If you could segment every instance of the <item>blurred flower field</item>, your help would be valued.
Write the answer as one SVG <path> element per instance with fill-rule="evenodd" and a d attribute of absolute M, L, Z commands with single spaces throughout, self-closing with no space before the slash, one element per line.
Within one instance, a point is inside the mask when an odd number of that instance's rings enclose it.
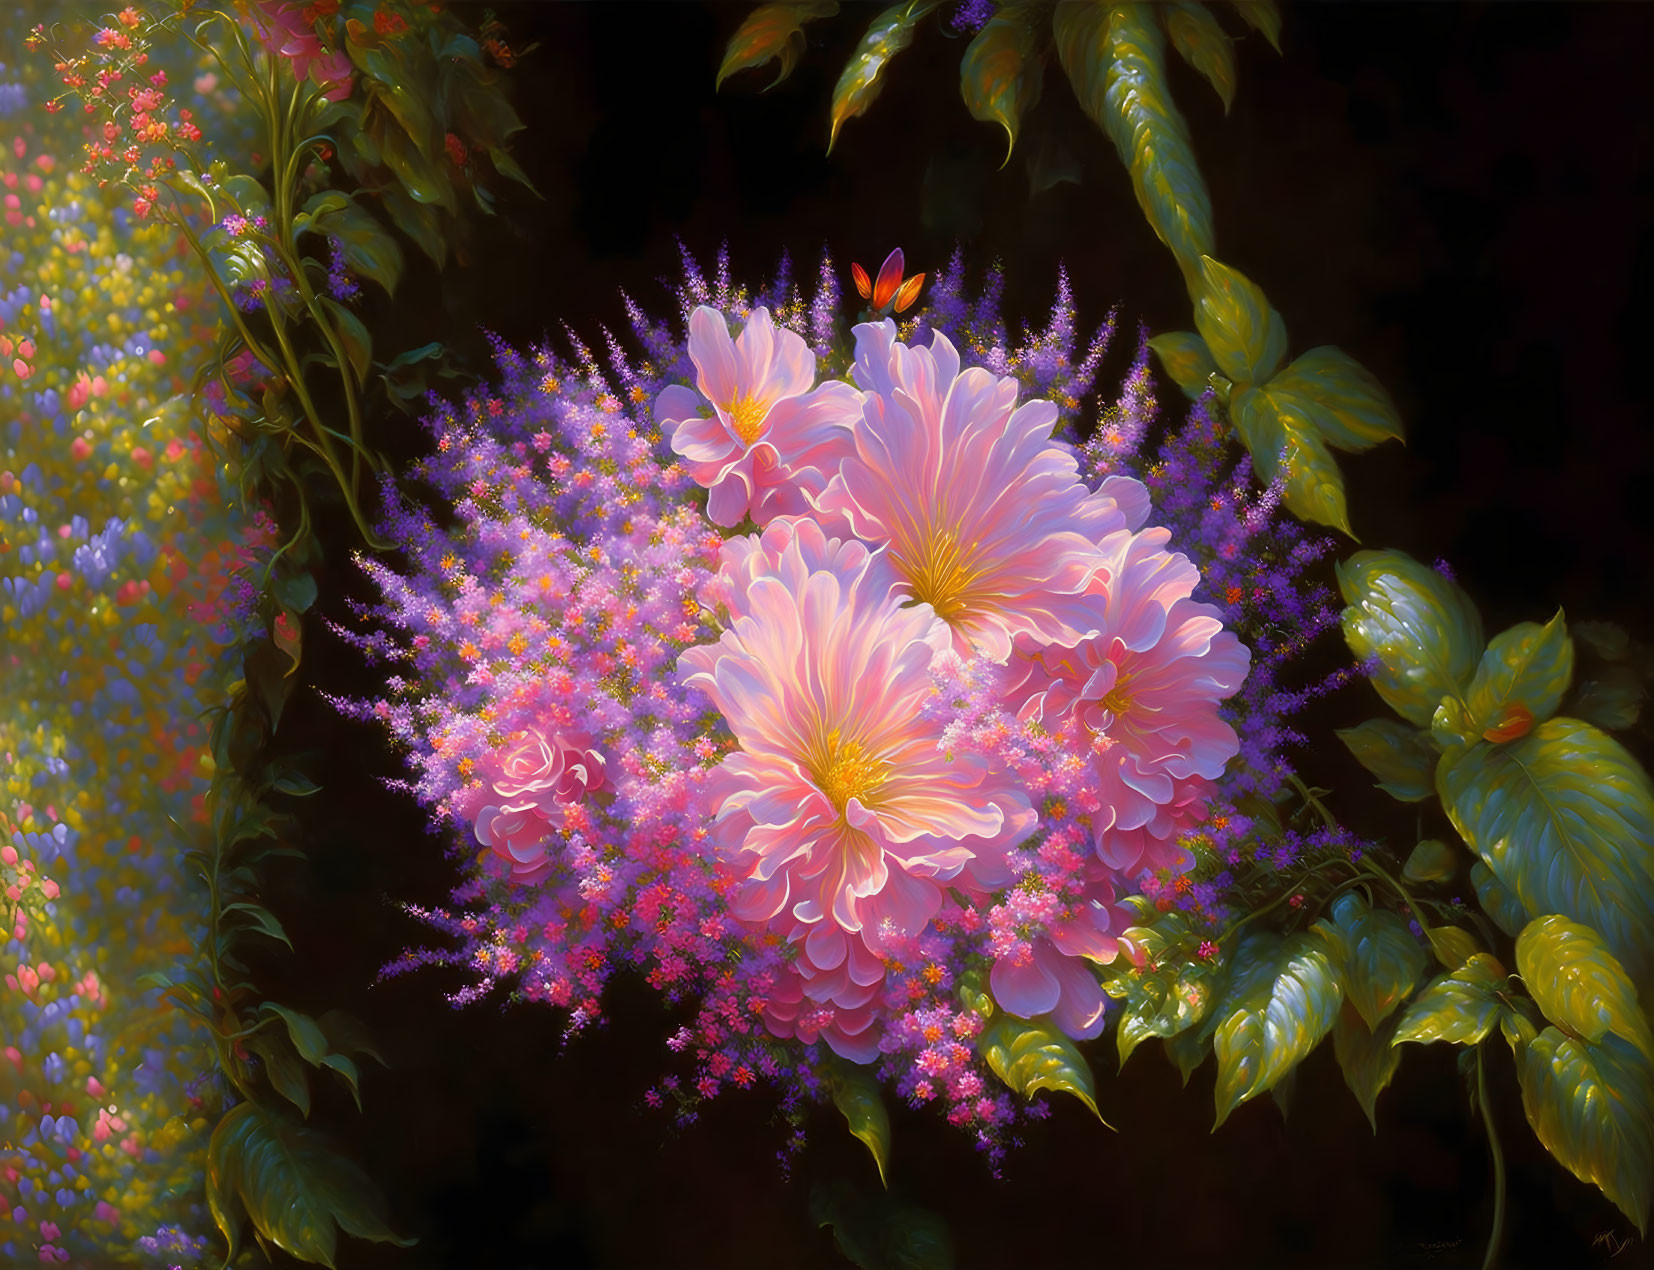
<path fill-rule="evenodd" d="M 6 222 L 0 269 L 0 823 L 5 932 L 0 1001 L 0 1262 L 192 1265 L 213 1230 L 200 1192 L 206 1140 L 223 1094 L 209 1037 L 144 977 L 156 972 L 182 980 L 200 955 L 208 903 L 206 889 L 184 870 L 183 849 L 203 813 L 211 772 L 201 715 L 223 694 L 229 651 L 255 597 L 248 569 L 271 539 L 271 523 L 243 517 L 226 469 L 202 441 L 189 413 L 189 375 L 217 338 L 218 305 L 174 229 L 138 219 L 79 169 L 82 119 L 38 111 L 41 66 L 0 67 L 0 213 Z M 0 25 L 0 48 L 21 50 L 25 14 Z"/>

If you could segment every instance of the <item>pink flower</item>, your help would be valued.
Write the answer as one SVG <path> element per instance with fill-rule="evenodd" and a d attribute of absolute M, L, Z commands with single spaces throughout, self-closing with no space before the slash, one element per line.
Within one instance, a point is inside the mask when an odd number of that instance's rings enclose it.
<path fill-rule="evenodd" d="M 455 800 L 458 813 L 473 820 L 476 838 L 509 865 L 513 881 L 534 882 L 546 876 L 556 863 L 546 848 L 554 830 L 563 828 L 570 808 L 588 795 L 604 788 L 606 782 L 605 759 L 582 733 L 559 734 L 550 740 L 531 724 L 513 736 L 504 752 L 489 760 L 493 774 Z"/>
<path fill-rule="evenodd" d="M 856 537 L 885 548 L 908 595 L 930 604 L 951 629 L 955 650 L 968 659 L 975 644 L 990 660 L 1005 661 L 1017 636 L 1073 644 L 1095 632 L 1096 609 L 1087 592 L 1107 582 L 1097 544 L 1109 533 L 1140 521 L 1148 506 L 1146 491 L 1135 481 L 1117 479 L 1095 494 L 1081 481 L 1073 452 L 1050 438 L 1058 410 L 1048 401 L 1032 401 L 1017 407 L 1017 382 L 975 367 L 962 372 L 956 349 L 938 332 L 927 349 L 896 344 L 894 322 L 857 325 L 857 382 L 867 390 L 853 457 L 846 459 L 818 505 L 825 514 L 843 516 Z"/>
<path fill-rule="evenodd" d="M 546 849 L 553 828 L 551 821 L 533 804 L 504 805 L 490 804 L 484 806 L 475 814 L 474 831 L 479 844 L 489 848 L 510 866 L 512 880 L 524 883 L 538 881 L 551 872 L 556 861 Z"/>
<path fill-rule="evenodd" d="M 304 6 L 288 0 L 255 0 L 251 12 L 258 35 L 268 50 L 289 60 L 296 78 L 301 80 L 307 76 L 324 91 L 323 96 L 334 103 L 350 97 L 353 81 L 353 71 L 349 56 L 341 49 L 327 51 L 304 16 Z"/>
<path fill-rule="evenodd" d="M 1169 531 L 1155 527 L 1135 534 L 1117 533 L 1105 544 L 1110 582 L 1106 594 L 1093 597 L 1102 609 L 1099 634 L 1067 647 L 1020 645 L 1012 665 L 1008 696 L 1023 718 L 1036 718 L 1054 726 L 1074 712 L 1092 733 L 1095 771 L 1102 807 L 1092 820 L 1099 858 L 1130 877 L 1142 869 L 1181 865 L 1175 837 L 1203 819 L 1212 784 L 1238 750 L 1238 737 L 1218 713 L 1218 703 L 1237 692 L 1248 670 L 1249 652 L 1232 631 L 1224 630 L 1217 609 L 1189 599 L 1199 573 L 1185 557 L 1165 551 Z"/>
<path fill-rule="evenodd" d="M 494 757 L 497 773 L 490 781 L 495 795 L 505 801 L 531 803 L 550 814 L 556 805 L 572 803 L 603 788 L 606 782 L 606 759 L 591 746 L 590 738 L 582 733 L 558 734 L 552 741 L 530 723 L 512 738 L 503 754 Z"/>
<path fill-rule="evenodd" d="M 880 955 L 888 938 L 916 936 L 940 907 L 943 885 L 953 881 L 977 891 L 1008 880 L 1005 854 L 1032 830 L 1036 817 L 1024 793 L 977 755 L 950 757 L 937 746 L 942 724 L 922 712 L 933 688 L 928 670 L 940 632 L 935 612 L 892 589 L 866 547 L 827 539 L 818 525 L 805 521 L 776 532 L 774 568 L 751 578 L 731 609 L 739 614 L 717 643 L 689 649 L 679 661 L 688 683 L 710 695 L 740 745 L 708 777 L 719 861 L 736 880 L 730 911 L 745 922 L 775 930 L 797 946 L 801 997 L 843 1013 L 838 1028 L 821 1032 L 842 1053 L 866 1048 L 846 1039 L 859 1010 L 872 1004 L 886 972 Z"/>
<path fill-rule="evenodd" d="M 847 384 L 834 380 L 813 390 L 815 358 L 800 336 L 774 326 L 767 308 L 755 309 L 738 339 L 732 340 L 722 313 L 702 305 L 690 317 L 688 349 L 696 368 L 700 394 L 678 384 L 664 390 L 656 400 L 656 418 L 693 479 L 709 490 L 708 516 L 718 525 L 733 526 L 749 515 L 761 526 L 776 515 L 808 512 L 807 495 L 819 495 L 851 447 L 849 431 L 860 411 L 860 395 Z M 707 401 L 714 407 L 711 417 L 701 414 Z"/>
<path fill-rule="evenodd" d="M 1008 1012 L 1027 1019 L 1047 1014 L 1065 1033 L 1077 1039 L 1092 1039 L 1103 1030 L 1106 1000 L 1097 979 L 1085 962 L 1112 963 L 1118 951 L 1118 937 L 1110 931 L 1128 925 L 1130 920 L 1115 921 L 1113 873 L 1094 860 L 1086 867 L 1088 899 L 1077 905 L 1070 914 L 1051 923 L 1045 934 L 1031 939 L 1031 955 L 1020 961 L 1013 957 L 1000 957 L 991 970 L 990 983 L 995 1001 Z"/>

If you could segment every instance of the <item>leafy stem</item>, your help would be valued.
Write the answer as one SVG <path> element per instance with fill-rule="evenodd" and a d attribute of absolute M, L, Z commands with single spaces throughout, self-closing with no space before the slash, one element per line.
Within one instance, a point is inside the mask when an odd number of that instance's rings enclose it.
<path fill-rule="evenodd" d="M 1494 1205 L 1491 1228 L 1481 1270 L 1494 1270 L 1498 1264 L 1505 1221 L 1506 1183 L 1505 1165 L 1497 1129 L 1487 1094 L 1484 1066 L 1484 1047 L 1479 1045 L 1475 1052 L 1477 1102 L 1488 1138 L 1493 1168 Z"/>

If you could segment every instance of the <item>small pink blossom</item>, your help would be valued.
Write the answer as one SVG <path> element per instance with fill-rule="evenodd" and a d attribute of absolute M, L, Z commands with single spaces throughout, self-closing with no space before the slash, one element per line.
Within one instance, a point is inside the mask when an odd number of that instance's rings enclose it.
<path fill-rule="evenodd" d="M 692 478 L 709 491 L 708 516 L 716 524 L 732 527 L 748 515 L 761 526 L 777 515 L 803 513 L 810 507 L 806 497 L 820 494 L 851 447 L 849 429 L 860 412 L 860 395 L 847 384 L 834 380 L 813 390 L 816 359 L 800 336 L 774 325 L 767 309 L 755 309 L 738 339 L 731 339 L 723 314 L 703 304 L 690 316 L 688 350 L 697 370 L 699 394 L 681 385 L 668 386 L 656 399 L 655 416 Z M 708 401 L 714 407 L 711 417 L 701 414 Z"/>

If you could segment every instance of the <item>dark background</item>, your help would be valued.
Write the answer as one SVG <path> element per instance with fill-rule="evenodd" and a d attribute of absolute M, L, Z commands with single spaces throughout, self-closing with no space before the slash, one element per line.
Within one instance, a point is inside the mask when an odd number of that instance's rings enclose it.
<path fill-rule="evenodd" d="M 1410 441 L 1342 460 L 1362 541 L 1450 561 L 1494 630 L 1551 614 L 1616 619 L 1647 635 L 1651 434 L 1643 365 L 1653 276 L 1649 7 L 1446 4 L 1288 7 L 1280 57 L 1254 34 L 1237 45 L 1240 85 L 1232 114 L 1179 61 L 1170 72 L 1216 207 L 1220 257 L 1261 283 L 1293 333 L 1293 351 L 1333 342 L 1375 371 L 1401 404 Z M 1081 113 L 1054 63 L 1017 155 L 1002 172 L 999 132 L 970 118 L 957 98 L 965 42 L 928 26 L 868 115 L 846 124 L 832 158 L 824 156 L 832 84 L 876 6 L 809 27 L 811 50 L 789 82 L 763 95 L 764 70 L 712 87 L 723 48 L 747 4 L 494 5 L 518 45 L 539 42 L 517 71 L 517 104 L 527 124 L 514 149 L 545 199 L 516 197 L 467 244 L 465 268 L 411 273 L 392 316 L 407 346 L 440 337 L 481 364 L 480 322 L 521 346 L 568 322 L 585 335 L 625 326 L 619 288 L 660 312 L 679 266 L 674 234 L 705 260 L 727 240 L 737 276 L 763 277 L 785 247 L 807 269 L 823 248 L 873 267 L 897 244 L 913 269 L 935 269 L 961 240 L 974 267 L 1004 261 L 1009 315 L 1043 321 L 1062 260 L 1088 325 L 1115 304 L 1156 331 L 1191 326 L 1179 273 L 1144 221 L 1113 149 Z M 460 980 L 437 970 L 370 988 L 377 968 L 425 933 L 397 904 L 442 902 L 455 875 L 414 807 L 373 783 L 399 769 L 379 737 L 302 692 L 282 724 L 293 746 L 323 750 L 311 863 L 271 897 L 299 948 L 262 975 L 273 997 L 318 1011 L 343 1004 L 369 1020 L 395 1067 L 368 1074 L 362 1118 L 337 1097 L 313 1115 L 349 1141 L 420 1244 L 406 1251 L 346 1241 L 343 1266 L 843 1266 L 807 1209 L 815 1182 L 874 1179 L 869 1161 L 830 1111 L 820 1112 L 791 1182 L 773 1159 L 785 1136 L 765 1092 L 725 1097 L 687 1132 L 638 1102 L 662 1069 L 670 1019 L 641 987 L 618 988 L 610 1028 L 562 1048 L 560 1019 L 547 1008 L 449 1010 L 440 998 Z M 1109 1133 L 1065 1101 L 992 1182 L 963 1136 L 932 1115 L 894 1109 L 893 1195 L 946 1218 L 961 1266 L 1476 1266 L 1490 1216 L 1489 1157 L 1445 1046 L 1410 1051 L 1370 1133 L 1326 1046 L 1304 1065 L 1289 1120 L 1268 1098 L 1245 1105 L 1213 1136 L 1211 1063 L 1185 1089 L 1154 1045 L 1117 1078 L 1111 1043 L 1093 1052 Z M 1606 1263 L 1632 1228 L 1598 1193 L 1549 1162 L 1525 1125 L 1510 1065 L 1494 1043 L 1494 1098 L 1510 1171 L 1508 1266 Z M 1322 747 L 1300 758 L 1349 823 L 1402 840 L 1415 828 L 1340 751 Z M 314 629 L 304 665 L 319 689 L 366 694 L 377 673 Z M 1084 177 L 1032 196 L 1024 159 L 1045 144 L 1067 148 Z M 1314 736 L 1375 713 L 1376 698 L 1358 685 L 1305 721 Z M 332 615 L 364 587 L 339 549 L 321 590 Z M 412 428 L 380 439 L 402 461 L 419 451 Z M 1614 1258 L 1616 1266 L 1654 1264 L 1639 1245 Z M 1647 760 L 1646 730 L 1629 742 Z"/>

